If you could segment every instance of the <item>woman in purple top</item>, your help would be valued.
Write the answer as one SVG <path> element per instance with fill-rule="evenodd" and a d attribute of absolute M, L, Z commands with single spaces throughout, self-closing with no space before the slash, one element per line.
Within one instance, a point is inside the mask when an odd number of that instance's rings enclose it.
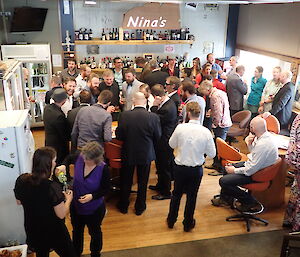
<path fill-rule="evenodd" d="M 73 199 L 71 207 L 71 221 L 73 228 L 73 242 L 77 256 L 81 256 L 83 250 L 84 234 L 84 230 L 85 224 L 88 228 L 88 231 L 91 237 L 90 249 L 91 253 L 91 257 L 99 257 L 102 247 L 102 237 L 101 224 L 106 211 L 104 200 L 104 195 L 110 190 L 110 177 L 108 167 L 103 161 L 104 149 L 96 142 L 88 142 L 82 149 L 76 160 L 74 170 L 73 193 Z"/>

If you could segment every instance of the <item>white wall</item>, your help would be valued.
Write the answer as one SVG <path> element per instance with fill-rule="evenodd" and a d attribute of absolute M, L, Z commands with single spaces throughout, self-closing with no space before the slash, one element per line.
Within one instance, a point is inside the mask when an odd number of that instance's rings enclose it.
<path fill-rule="evenodd" d="M 237 44 L 286 55 L 296 57 L 300 57 L 300 35 L 299 31 L 300 17 L 300 3 L 290 3 L 288 4 L 272 4 L 242 5 L 240 9 L 238 29 Z"/>
<path fill-rule="evenodd" d="M 203 5 L 199 5 L 196 11 L 190 10 L 181 5 L 180 7 L 181 17 L 181 23 L 183 27 L 189 27 L 192 34 L 195 34 L 196 40 L 191 49 L 189 45 L 175 45 L 176 55 L 182 55 L 186 52 L 190 52 L 190 59 L 197 56 L 201 58 L 204 62 L 207 53 L 203 53 L 203 41 L 214 41 L 214 51 L 216 57 L 224 57 L 227 27 L 228 5 L 220 5 L 218 10 L 205 10 Z M 92 29 L 95 37 L 99 37 L 103 27 L 109 28 L 118 27 L 122 24 L 123 14 L 130 9 L 137 6 L 141 6 L 143 4 L 131 3 L 118 3 L 100 2 L 99 7 L 83 7 L 82 1 L 73 1 L 74 15 L 74 28 L 77 30 L 82 27 Z M 146 46 L 100 46 L 100 56 L 132 56 L 130 57 L 138 56 L 144 53 L 152 53 L 161 57 L 168 55 L 163 53 L 164 49 L 164 45 L 148 45 Z M 77 50 L 77 57 L 80 59 L 87 56 L 86 46 L 76 46 Z M 96 60 L 98 61 L 99 56 L 96 56 Z"/>

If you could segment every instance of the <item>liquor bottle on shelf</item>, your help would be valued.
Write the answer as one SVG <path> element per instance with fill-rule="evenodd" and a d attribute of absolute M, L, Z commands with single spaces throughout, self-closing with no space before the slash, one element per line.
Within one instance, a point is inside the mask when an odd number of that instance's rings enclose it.
<path fill-rule="evenodd" d="M 185 40 L 189 40 L 190 34 L 189 28 L 186 28 L 186 33 L 185 37 L 186 35 Z"/>
<path fill-rule="evenodd" d="M 135 34 L 136 33 L 132 32 L 130 38 L 131 40 L 135 40 Z"/>
<path fill-rule="evenodd" d="M 105 41 L 106 39 L 105 31 L 103 27 L 101 38 L 101 40 Z"/>
<path fill-rule="evenodd" d="M 143 35 L 141 34 L 143 34 L 141 29 L 137 29 L 136 32 L 136 39 L 139 40 L 143 39 Z"/>
<path fill-rule="evenodd" d="M 111 69 L 113 68 L 113 63 L 111 58 L 109 58 L 108 61 L 109 61 L 108 64 L 108 68 Z"/>
<path fill-rule="evenodd" d="M 96 62 L 94 57 L 92 57 L 91 64 L 91 69 L 95 69 L 96 67 Z"/>
<path fill-rule="evenodd" d="M 84 40 L 89 40 L 89 34 L 86 28 L 84 31 Z"/>
<path fill-rule="evenodd" d="M 181 28 L 180 35 L 180 40 L 186 40 L 186 32 L 185 28 Z"/>
<path fill-rule="evenodd" d="M 146 30 L 146 40 L 149 40 L 150 39 L 150 35 L 149 30 Z"/>
<path fill-rule="evenodd" d="M 153 30 L 150 31 L 149 40 L 154 40 Z"/>
<path fill-rule="evenodd" d="M 79 36 L 78 34 L 79 40 L 83 40 L 84 38 L 84 33 L 82 27 L 79 31 Z"/>
<path fill-rule="evenodd" d="M 109 29 L 109 40 L 113 40 L 113 33 L 111 29 Z"/>
<path fill-rule="evenodd" d="M 105 36 L 106 34 L 106 40 L 110 40 L 110 37 L 108 27 L 106 30 Z"/>
<path fill-rule="evenodd" d="M 92 40 L 93 38 L 93 33 L 91 28 L 89 31 L 88 38 L 89 36 L 89 40 Z"/>
<path fill-rule="evenodd" d="M 180 30 L 177 30 L 176 33 L 176 40 L 180 40 L 180 35 L 181 37 Z"/>
<path fill-rule="evenodd" d="M 79 31 L 77 30 L 73 33 L 75 33 L 75 40 L 79 40 Z"/>
<path fill-rule="evenodd" d="M 124 34 L 124 40 L 129 40 L 129 31 L 125 31 Z"/>
<path fill-rule="evenodd" d="M 119 40 L 119 33 L 118 28 L 115 28 L 115 40 Z"/>

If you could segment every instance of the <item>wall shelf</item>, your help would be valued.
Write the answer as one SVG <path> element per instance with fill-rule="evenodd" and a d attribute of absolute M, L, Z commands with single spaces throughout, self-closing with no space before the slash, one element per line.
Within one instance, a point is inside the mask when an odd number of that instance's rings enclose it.
<path fill-rule="evenodd" d="M 95 39 L 91 40 L 79 40 L 75 41 L 75 45 L 154 45 L 173 44 L 188 44 L 192 45 L 194 42 L 193 40 L 121 40 L 104 40 Z"/>

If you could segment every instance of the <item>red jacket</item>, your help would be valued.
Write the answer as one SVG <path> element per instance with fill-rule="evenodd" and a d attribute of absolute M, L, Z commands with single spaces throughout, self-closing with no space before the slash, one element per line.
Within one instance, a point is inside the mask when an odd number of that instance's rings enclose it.
<path fill-rule="evenodd" d="M 217 79 L 213 79 L 213 83 L 212 81 L 214 87 L 225 92 L 226 92 L 226 86 L 221 82 Z"/>

